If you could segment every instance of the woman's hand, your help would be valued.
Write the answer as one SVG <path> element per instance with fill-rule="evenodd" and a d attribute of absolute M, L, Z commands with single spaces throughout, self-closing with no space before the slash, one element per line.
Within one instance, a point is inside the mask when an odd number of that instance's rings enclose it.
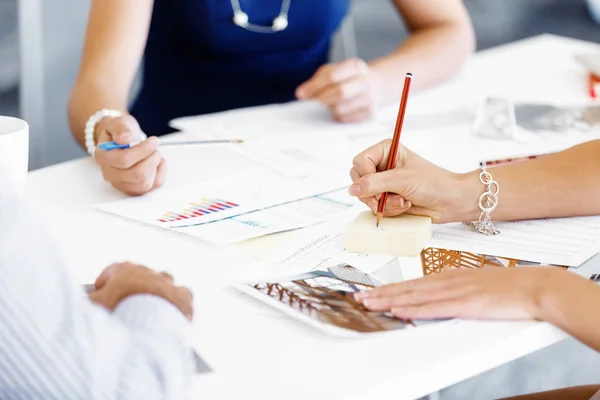
<path fill-rule="evenodd" d="M 349 190 L 350 194 L 358 198 L 363 202 L 375 213 L 377 209 L 378 201 L 382 193 L 390 192 L 386 203 L 385 216 L 394 216 L 407 212 L 411 214 L 429 216 L 437 223 L 468 220 L 465 215 L 472 209 L 476 211 L 478 198 L 483 188 L 475 179 L 466 180 L 461 176 L 436 166 L 409 150 L 401 146 L 399 150 L 395 169 L 382 172 L 387 166 L 391 144 L 391 140 L 385 140 L 369 148 L 355 157 L 353 161 L 353 167 L 350 172 L 353 183 Z M 469 188 L 474 185 L 474 189 Z"/>
<path fill-rule="evenodd" d="M 303 100 L 316 100 L 330 108 L 335 119 L 341 122 L 354 122 L 364 120 L 372 116 L 376 106 L 380 101 L 374 73 L 364 60 L 358 59 L 350 59 L 337 63 L 325 64 L 307 81 L 297 88 L 296 94 L 297 98 Z"/>
<path fill-rule="evenodd" d="M 164 182 L 166 173 L 165 161 L 157 149 L 159 142 L 156 137 L 151 137 L 127 149 L 107 151 L 97 149 L 94 155 L 95 160 L 101 167 L 104 179 L 117 189 L 129 195 L 142 195 L 161 186 Z M 103 119 L 97 126 L 96 142 L 100 143 L 112 141 L 122 145 L 140 141 L 143 135 L 137 121 L 130 114 L 120 117 Z"/>
<path fill-rule="evenodd" d="M 456 269 L 414 280 L 382 286 L 367 292 L 357 293 L 355 298 L 371 311 L 391 312 L 395 317 L 403 319 L 434 319 L 451 318 L 497 320 L 510 320 L 543 319 L 544 315 L 545 294 L 568 289 L 565 282 L 585 280 L 558 267 L 521 267 L 517 268 L 488 267 L 475 270 Z"/>

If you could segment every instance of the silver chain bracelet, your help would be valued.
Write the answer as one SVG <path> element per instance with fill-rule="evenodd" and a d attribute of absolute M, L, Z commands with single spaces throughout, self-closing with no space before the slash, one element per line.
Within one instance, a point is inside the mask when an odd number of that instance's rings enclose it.
<path fill-rule="evenodd" d="M 498 204 L 499 185 L 492 177 L 483 164 L 480 164 L 481 171 L 479 177 L 480 181 L 485 185 L 486 189 L 479 198 L 478 204 L 481 211 L 478 222 L 467 222 L 465 223 L 475 231 L 487 235 L 498 235 L 500 232 L 494 225 L 491 219 L 491 213 L 494 211 Z"/>

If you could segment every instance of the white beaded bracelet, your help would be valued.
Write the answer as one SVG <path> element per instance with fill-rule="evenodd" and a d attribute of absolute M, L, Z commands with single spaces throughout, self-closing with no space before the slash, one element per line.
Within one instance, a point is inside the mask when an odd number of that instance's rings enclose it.
<path fill-rule="evenodd" d="M 481 212 L 478 222 L 467 222 L 465 223 L 475 231 L 487 235 L 496 235 L 501 232 L 493 225 L 491 218 L 491 213 L 494 211 L 498 204 L 499 184 L 493 180 L 492 175 L 488 172 L 483 164 L 480 165 L 481 170 L 479 177 L 480 181 L 485 185 L 486 189 L 479 198 L 478 204 Z"/>
<path fill-rule="evenodd" d="M 93 156 L 96 148 L 96 144 L 94 134 L 97 123 L 104 118 L 109 117 L 114 118 L 122 116 L 122 112 L 118 110 L 106 109 L 101 109 L 95 113 L 90 117 L 86 123 L 84 132 L 85 134 L 85 143 L 88 154 Z"/>

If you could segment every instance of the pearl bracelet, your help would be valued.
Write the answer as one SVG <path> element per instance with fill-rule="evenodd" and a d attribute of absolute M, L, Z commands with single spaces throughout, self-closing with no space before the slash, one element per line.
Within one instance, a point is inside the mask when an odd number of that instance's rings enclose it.
<path fill-rule="evenodd" d="M 492 177 L 483 164 L 480 165 L 481 170 L 479 177 L 480 181 L 485 185 L 486 189 L 479 198 L 478 204 L 481 211 L 478 222 L 467 222 L 465 223 L 475 231 L 487 235 L 496 235 L 501 232 L 493 225 L 491 218 L 491 213 L 494 211 L 498 204 L 499 185 Z"/>
<path fill-rule="evenodd" d="M 90 117 L 86 123 L 84 131 L 85 135 L 85 143 L 87 151 L 89 155 L 93 156 L 96 148 L 96 144 L 94 134 L 97 123 L 104 118 L 109 117 L 114 118 L 122 116 L 122 112 L 118 110 L 105 109 L 101 109 L 95 113 Z"/>

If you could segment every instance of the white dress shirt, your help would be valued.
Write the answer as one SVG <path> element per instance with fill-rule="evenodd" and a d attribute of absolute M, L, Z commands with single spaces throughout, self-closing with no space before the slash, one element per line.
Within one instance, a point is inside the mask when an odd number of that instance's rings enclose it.
<path fill-rule="evenodd" d="M 190 324 L 177 308 L 163 299 L 149 295 L 134 295 L 121 302 L 113 313 L 91 302 L 62 262 L 48 236 L 43 234 L 35 217 L 23 207 L 5 198 L 0 198 L 0 399 L 56 399 L 60 400 L 81 399 L 181 399 L 187 397 L 194 369 L 194 361 L 188 338 Z"/>

